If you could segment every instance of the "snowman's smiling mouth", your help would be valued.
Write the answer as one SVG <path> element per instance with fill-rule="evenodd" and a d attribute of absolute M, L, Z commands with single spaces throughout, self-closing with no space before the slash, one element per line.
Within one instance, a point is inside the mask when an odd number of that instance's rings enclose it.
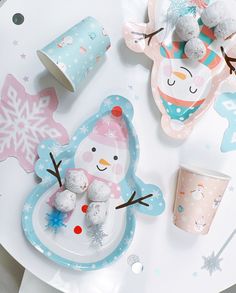
<path fill-rule="evenodd" d="M 108 168 L 106 167 L 103 169 L 99 168 L 99 166 L 97 164 L 96 166 L 99 171 L 104 171 Z"/>

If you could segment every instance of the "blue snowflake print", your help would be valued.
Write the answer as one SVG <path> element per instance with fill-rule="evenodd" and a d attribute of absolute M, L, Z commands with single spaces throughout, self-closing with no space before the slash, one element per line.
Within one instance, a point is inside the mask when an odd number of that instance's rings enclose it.
<path fill-rule="evenodd" d="M 47 213 L 47 217 L 48 225 L 47 223 L 46 227 L 52 229 L 55 233 L 62 227 L 66 227 L 66 225 L 64 223 L 66 217 L 66 213 L 61 212 L 55 209 L 53 209 L 51 213 Z"/>

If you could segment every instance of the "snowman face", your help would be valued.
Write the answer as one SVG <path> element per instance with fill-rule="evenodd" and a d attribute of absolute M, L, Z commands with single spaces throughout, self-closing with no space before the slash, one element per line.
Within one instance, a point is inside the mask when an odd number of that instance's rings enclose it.
<path fill-rule="evenodd" d="M 158 79 L 157 83 L 161 92 L 169 96 L 178 100 L 187 101 L 196 101 L 201 100 L 206 98 L 210 90 L 211 86 L 211 80 L 212 76 L 211 71 L 208 67 L 198 62 L 192 62 L 188 59 L 170 59 L 164 58 L 160 65 L 158 75 Z"/>
<path fill-rule="evenodd" d="M 118 183 L 122 181 L 126 175 L 129 166 L 130 158 L 128 147 L 128 144 L 126 149 L 122 149 L 109 146 L 99 143 L 87 137 L 81 143 L 78 148 L 76 152 L 75 159 L 75 167 L 84 169 L 90 174 L 102 179 L 116 183 Z"/>

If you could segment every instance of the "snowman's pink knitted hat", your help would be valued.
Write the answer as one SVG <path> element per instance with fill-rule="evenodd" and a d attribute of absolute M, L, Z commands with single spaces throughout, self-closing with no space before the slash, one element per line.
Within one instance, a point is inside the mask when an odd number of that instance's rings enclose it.
<path fill-rule="evenodd" d="M 96 122 L 95 126 L 92 131 L 89 135 L 90 139 L 91 139 L 101 144 L 124 149 L 124 148 L 128 148 L 128 131 L 126 123 L 122 117 L 123 111 L 122 113 L 122 108 L 119 106 L 115 106 L 111 111 L 111 113 L 103 117 Z"/>

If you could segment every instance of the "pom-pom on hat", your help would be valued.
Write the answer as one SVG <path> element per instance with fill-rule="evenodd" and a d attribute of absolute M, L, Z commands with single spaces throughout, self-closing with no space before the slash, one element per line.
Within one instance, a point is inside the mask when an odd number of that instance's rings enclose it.
<path fill-rule="evenodd" d="M 111 113 L 103 117 L 97 121 L 92 131 L 89 135 L 90 138 L 95 141 L 101 144 L 107 145 L 109 146 L 123 149 L 128 148 L 128 129 L 126 123 L 123 118 L 123 112 L 121 107 L 120 106 L 116 106 L 112 108 Z"/>
<path fill-rule="evenodd" d="M 202 26 L 201 31 L 199 35 L 199 39 L 203 41 L 203 42 L 206 47 L 206 53 L 204 57 L 198 61 L 211 69 L 215 68 L 219 63 L 220 63 L 221 59 L 215 52 L 208 48 L 215 39 L 216 39 L 213 30 L 204 25 L 202 25 L 202 22 L 200 18 L 198 22 Z M 169 59 L 186 59 L 187 57 L 184 51 L 185 46 L 186 42 L 180 41 L 182 42 L 175 41 L 169 46 L 167 46 L 163 44 L 160 48 L 161 55 Z"/>

